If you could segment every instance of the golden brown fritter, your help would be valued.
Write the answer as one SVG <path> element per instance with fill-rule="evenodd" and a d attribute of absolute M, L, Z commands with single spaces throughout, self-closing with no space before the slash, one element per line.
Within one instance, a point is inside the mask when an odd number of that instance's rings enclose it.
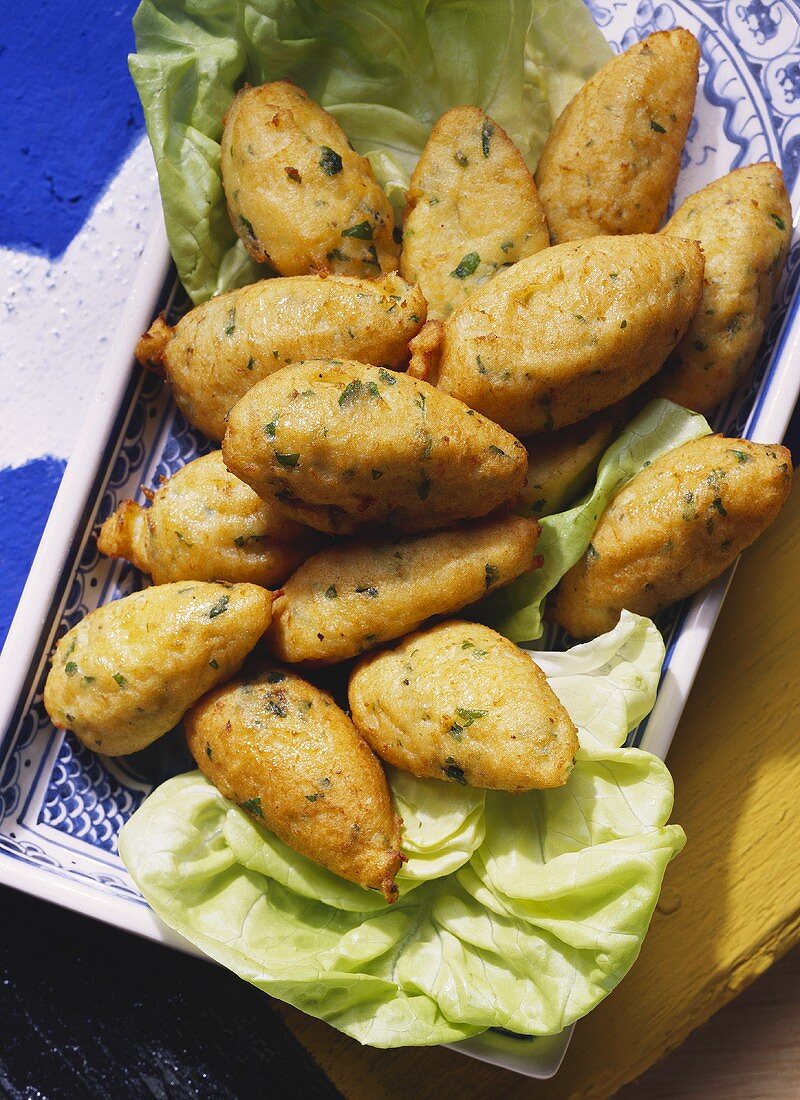
<path fill-rule="evenodd" d="M 452 614 L 542 563 L 535 552 L 539 531 L 536 521 L 510 515 L 463 525 L 459 528 L 389 542 L 377 540 L 342 542 L 320 552 L 303 564 L 289 580 L 276 601 L 272 627 L 266 638 L 268 647 L 284 661 L 331 665 L 404 635 L 432 616 Z"/>
<path fill-rule="evenodd" d="M 63 636 L 57 645 L 45 687 L 44 704 L 55 726 L 71 729 L 88 748 L 107 755 L 125 755 L 143 749 L 177 724 L 186 710 L 206 692 L 235 675 L 270 623 L 272 594 L 253 584 L 177 583 L 148 588 L 96 609 Z"/>
<path fill-rule="evenodd" d="M 213 440 L 222 440 L 228 411 L 257 382 L 290 363 L 317 357 L 345 357 L 382 366 L 401 367 L 409 360 L 408 343 L 426 321 L 426 303 L 421 291 L 393 273 L 373 280 L 313 276 L 268 279 L 216 297 L 188 312 L 173 329 L 159 317 L 137 345 L 137 359 L 151 368 L 164 367 L 176 402 L 188 420 Z"/>
<path fill-rule="evenodd" d="M 331 697 L 288 671 L 270 667 L 253 678 L 235 680 L 205 697 L 186 715 L 184 722 L 189 747 L 199 767 L 219 790 L 296 851 L 342 877 L 367 888 L 381 890 L 390 903 L 398 897 L 394 878 L 404 859 L 400 850 L 400 819 L 393 809 L 385 776 L 372 751 Z"/>
<path fill-rule="evenodd" d="M 668 398 L 688 408 L 707 413 L 735 389 L 751 367 L 761 340 L 791 241 L 792 212 L 780 169 L 771 162 L 741 168 L 714 182 L 686 200 L 663 229 L 664 234 L 698 240 L 705 256 L 705 279 L 702 301 L 688 330 L 652 383 L 652 395 Z"/>
<path fill-rule="evenodd" d="M 430 529 L 485 515 L 518 496 L 525 479 L 526 451 L 519 441 L 457 400 L 410 376 L 345 360 L 319 360 L 289 366 L 254 386 L 231 411 L 222 449 L 227 467 L 265 499 L 274 498 L 290 517 L 325 532 L 344 534 L 366 525 L 383 524 L 409 531 Z"/>
<path fill-rule="evenodd" d="M 516 792 L 561 786 L 567 782 L 579 744 L 575 725 L 530 655 L 487 626 L 451 620 L 406 637 L 397 648 L 370 655 L 358 664 L 349 681 L 349 702 L 354 724 L 379 756 L 395 766 L 419 777 L 453 781 L 463 785 Z"/>
<path fill-rule="evenodd" d="M 602 234 L 627 234 L 653 232 L 660 227 L 677 179 L 682 151 L 694 108 L 700 51 L 697 41 L 689 31 L 680 28 L 652 34 L 603 66 L 573 98 L 554 125 L 540 157 L 535 178 L 554 243 Z"/>
<path fill-rule="evenodd" d="M 691 441 L 661 457 L 629 482 L 602 515 L 586 554 L 565 576 L 556 591 L 550 613 L 552 618 L 576 638 L 594 637 L 614 627 L 623 609 L 651 617 L 669 604 L 694 593 L 725 570 L 776 518 L 788 495 L 792 478 L 791 457 L 786 448 L 714 435 Z"/>
<path fill-rule="evenodd" d="M 403 234 L 401 272 L 410 282 L 419 283 L 427 300 L 430 318 L 445 318 L 474 290 L 489 280 L 497 270 L 549 246 L 550 241 L 543 211 L 532 176 L 519 151 L 503 129 L 476 107 L 459 106 L 448 111 L 437 120 L 411 178 Z"/>
<path fill-rule="evenodd" d="M 254 87 L 246 87 L 235 96 L 225 118 L 221 146 L 221 169 L 231 222 L 253 259 L 269 262 L 283 276 L 328 272 L 369 278 L 398 268 L 399 246 L 394 239 L 394 214 L 387 198 L 377 182 L 367 159 L 356 154 L 337 121 L 298 87 L 285 80 Z"/>
<path fill-rule="evenodd" d="M 475 293 L 443 323 L 437 386 L 519 436 L 557 429 L 616 403 L 650 379 L 689 326 L 702 294 L 703 258 L 697 243 L 661 235 L 644 234 L 624 237 L 600 237 L 558 245 L 518 262 Z M 420 373 L 412 359 L 411 373 Z"/>
<path fill-rule="evenodd" d="M 193 460 L 165 481 L 151 499 L 150 508 L 126 500 L 103 524 L 98 539 L 98 549 L 109 556 L 126 558 L 158 584 L 183 580 L 199 580 L 254 583 L 266 587 L 277 586 L 320 545 L 319 534 L 288 519 L 273 503 L 264 501 L 225 468 L 220 450 Z"/>
<path fill-rule="evenodd" d="M 553 432 L 541 434 L 525 441 L 528 458 L 528 470 L 527 483 L 515 509 L 519 514 L 538 517 L 561 511 L 572 503 L 590 484 L 601 457 L 627 420 L 630 402 L 626 399 L 609 408 L 599 411 L 588 419 Z"/>

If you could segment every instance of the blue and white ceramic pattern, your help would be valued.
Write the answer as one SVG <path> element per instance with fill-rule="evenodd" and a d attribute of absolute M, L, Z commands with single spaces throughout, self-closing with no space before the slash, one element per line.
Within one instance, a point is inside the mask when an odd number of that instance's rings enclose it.
<path fill-rule="evenodd" d="M 115 852 L 117 832 L 153 785 L 191 765 L 178 731 L 133 757 L 115 761 L 96 756 L 50 724 L 42 705 L 43 684 L 53 641 L 93 608 L 138 588 L 142 580 L 132 567 L 100 557 L 95 547 L 95 527 L 125 498 L 138 496 L 140 484 L 150 485 L 211 447 L 176 411 L 161 380 L 132 368 L 113 432 L 96 445 L 103 448 L 101 470 L 75 530 L 63 534 L 73 542 L 38 637 L 36 661 L 19 698 L 13 720 L 0 739 L 0 877 L 25 886 L 20 867 L 37 873 L 37 892 L 61 900 L 60 892 L 72 886 L 87 887 L 102 899 L 115 898 L 131 910 L 145 906 Z M 683 25 L 698 37 L 702 50 L 698 101 L 683 161 L 676 202 L 737 166 L 773 158 L 783 167 L 795 210 L 800 206 L 800 6 L 792 0 L 672 0 L 656 4 L 645 0 L 636 7 L 625 0 L 588 0 L 594 18 L 618 51 L 651 32 Z M 766 406 L 775 396 L 776 378 L 786 380 L 788 346 L 800 326 L 797 293 L 800 245 L 795 241 L 778 295 L 759 365 L 742 390 L 719 411 L 716 423 L 743 434 L 756 435 Z M 678 607 L 663 621 L 671 661 L 681 638 L 687 607 Z M 112 919 L 131 928 L 138 923 L 119 916 L 119 907 Z M 85 904 L 83 910 L 103 916 L 100 905 Z M 15 875 L 3 873 L 12 863 Z"/>

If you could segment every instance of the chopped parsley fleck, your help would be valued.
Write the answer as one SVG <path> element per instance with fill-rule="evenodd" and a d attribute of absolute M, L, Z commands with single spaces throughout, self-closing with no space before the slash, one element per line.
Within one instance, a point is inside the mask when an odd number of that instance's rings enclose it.
<path fill-rule="evenodd" d="M 320 792 L 305 795 L 306 800 L 314 804 L 318 799 L 324 798 L 324 793 Z"/>
<path fill-rule="evenodd" d="M 376 397 L 380 397 L 380 392 L 376 382 L 370 379 L 367 384 L 367 390 L 370 395 Z"/>
<path fill-rule="evenodd" d="M 213 619 L 224 613 L 228 608 L 230 598 L 228 594 L 223 594 L 215 604 L 210 609 L 208 615 L 209 619 Z"/>
<path fill-rule="evenodd" d="M 268 439 L 274 439 L 276 434 L 277 418 L 264 426 L 263 432 Z"/>
<path fill-rule="evenodd" d="M 263 818 L 263 814 L 260 797 L 254 797 L 240 804 L 240 808 L 241 808 L 252 815 Z"/>
<path fill-rule="evenodd" d="M 273 698 L 269 698 L 265 704 L 265 708 L 268 713 L 280 718 L 284 718 L 287 716 L 288 712 L 286 708 L 281 702 Z"/>
<path fill-rule="evenodd" d="M 656 121 L 652 119 L 650 121 L 650 129 L 655 132 L 663 134 L 666 133 L 666 129 L 662 125 Z"/>
<path fill-rule="evenodd" d="M 345 407 L 351 405 L 363 396 L 365 387 L 360 379 L 352 379 L 345 387 L 339 397 L 338 401 L 339 407 Z"/>
<path fill-rule="evenodd" d="M 712 507 L 716 509 L 718 513 L 722 516 L 727 516 L 727 510 L 724 506 L 722 499 L 719 497 L 715 497 L 712 502 Z"/>
<path fill-rule="evenodd" d="M 338 595 L 337 591 L 336 586 L 332 584 L 326 589 L 325 594 L 326 599 L 335 599 Z"/>
<path fill-rule="evenodd" d="M 341 171 L 343 167 L 342 157 L 328 146 L 322 146 L 319 164 L 325 174 L 331 176 L 335 175 Z"/>
<path fill-rule="evenodd" d="M 485 716 L 488 712 L 484 710 L 457 708 L 456 714 L 463 724 L 464 728 L 468 727 L 475 721 Z"/>
<path fill-rule="evenodd" d="M 348 258 L 339 248 L 334 248 L 328 252 L 326 257 L 329 261 L 334 260 L 346 262 Z"/>
<path fill-rule="evenodd" d="M 770 217 L 781 232 L 785 231 L 785 222 L 779 216 L 774 213 L 770 213 Z"/>
<path fill-rule="evenodd" d="M 487 119 L 483 123 L 481 129 L 481 141 L 483 156 L 488 158 L 490 151 L 491 137 L 492 137 L 494 130 L 492 123 Z"/>
<path fill-rule="evenodd" d="M 499 455 L 504 457 L 508 457 L 507 453 L 503 450 L 495 445 L 491 444 L 488 449 L 491 453 Z"/>
<path fill-rule="evenodd" d="M 443 769 L 448 778 L 462 786 L 466 786 L 466 782 L 465 775 L 463 770 L 452 757 L 447 757 L 445 761 L 445 766 Z"/>
<path fill-rule="evenodd" d="M 467 156 L 462 152 L 464 151 L 458 150 L 454 155 L 454 159 L 459 166 L 463 168 L 467 167 L 469 163 Z"/>
<path fill-rule="evenodd" d="M 476 270 L 480 263 L 480 257 L 478 253 L 474 252 L 470 252 L 463 257 L 455 269 L 451 272 L 451 276 L 462 280 L 472 275 Z"/>
<path fill-rule="evenodd" d="M 503 253 L 507 253 L 513 249 L 514 245 L 514 240 L 509 240 L 504 242 L 500 246 L 500 248 Z"/>
<path fill-rule="evenodd" d="M 397 380 L 390 371 L 381 366 L 378 370 L 378 374 L 380 378 L 385 384 L 393 386 L 397 384 Z"/>
<path fill-rule="evenodd" d="M 78 667 L 76 662 L 72 661 L 68 661 L 64 666 L 64 670 L 66 675 L 71 677 L 78 671 Z"/>
<path fill-rule="evenodd" d="M 739 450 L 731 449 L 731 453 L 737 457 L 738 462 L 743 464 L 749 461 L 751 456 L 746 452 Z"/>
<path fill-rule="evenodd" d="M 485 587 L 487 590 L 498 580 L 500 575 L 499 570 L 496 566 L 490 563 L 485 563 Z"/>
<path fill-rule="evenodd" d="M 419 498 L 422 500 L 426 500 L 428 498 L 431 486 L 431 478 L 426 474 L 423 475 L 417 489 Z"/>
<path fill-rule="evenodd" d="M 374 467 L 371 471 L 372 480 L 376 480 L 383 476 L 383 471 L 379 469 L 374 469 Z"/>
<path fill-rule="evenodd" d="M 209 760 L 213 760 L 213 751 L 209 743 L 206 743 L 205 752 Z"/>
<path fill-rule="evenodd" d="M 240 214 L 239 213 L 238 218 L 239 226 L 245 231 L 248 236 L 254 240 L 257 239 L 252 223 L 247 218 Z"/>
<path fill-rule="evenodd" d="M 425 412 L 426 402 L 426 397 L 424 392 L 418 391 L 415 398 L 415 402 L 421 411 Z"/>
<path fill-rule="evenodd" d="M 113 674 L 113 678 L 117 684 L 120 688 L 124 688 L 127 683 L 126 677 L 122 674 L 118 672 L 118 673 Z"/>
<path fill-rule="evenodd" d="M 209 665 L 212 669 L 217 670 L 219 669 L 219 664 L 215 658 L 213 658 L 209 661 Z"/>
<path fill-rule="evenodd" d="M 620 322 L 620 329 L 623 330 L 627 327 L 627 321 L 628 320 L 624 319 Z"/>
<path fill-rule="evenodd" d="M 254 357 L 250 357 L 245 368 L 249 371 L 253 371 L 256 361 Z"/>
<path fill-rule="evenodd" d="M 599 559 L 600 555 L 591 541 L 587 546 L 586 555 L 587 561 L 595 561 Z"/>
<path fill-rule="evenodd" d="M 355 592 L 358 594 L 366 594 L 368 597 L 373 598 L 377 597 L 378 593 L 377 587 L 373 586 L 362 586 L 356 587 Z"/>
<path fill-rule="evenodd" d="M 483 362 L 481 355 L 477 353 L 476 357 L 476 361 L 478 368 L 478 373 L 482 375 L 486 375 L 488 373 L 488 369 Z"/>
<path fill-rule="evenodd" d="M 356 225 L 343 230 L 341 235 L 344 237 L 353 238 L 361 240 L 373 240 L 373 228 L 371 224 L 367 219 Z"/>
<path fill-rule="evenodd" d="M 279 465 L 285 468 L 295 468 L 298 466 L 300 457 L 299 453 L 283 454 L 275 452 L 275 459 Z"/>
<path fill-rule="evenodd" d="M 231 311 L 229 315 L 228 322 L 224 330 L 225 335 L 229 336 L 233 334 L 236 328 L 235 315 L 235 311 Z"/>
<path fill-rule="evenodd" d="M 282 682 L 286 677 L 285 673 L 275 670 L 273 670 L 266 674 L 266 683 L 272 684 Z"/>
<path fill-rule="evenodd" d="M 329 789 L 331 786 L 331 780 L 327 777 L 323 777 L 320 781 L 320 787 L 324 789 Z"/>

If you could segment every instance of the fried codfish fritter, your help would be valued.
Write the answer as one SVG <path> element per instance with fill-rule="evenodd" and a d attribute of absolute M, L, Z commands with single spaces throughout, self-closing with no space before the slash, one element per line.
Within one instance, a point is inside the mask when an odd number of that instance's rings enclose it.
<path fill-rule="evenodd" d="M 44 692 L 44 704 L 55 726 L 71 729 L 88 748 L 107 755 L 125 755 L 144 748 L 176 725 L 188 708 L 207 691 L 236 674 L 270 622 L 272 593 L 252 584 L 180 583 L 148 588 L 96 609 L 63 636 L 56 647 Z"/>
<path fill-rule="evenodd" d="M 149 509 L 128 499 L 103 523 L 98 539 L 98 549 L 106 555 L 128 559 L 157 584 L 185 580 L 248 582 L 266 587 L 277 586 L 320 545 L 317 533 L 288 519 L 275 505 L 262 499 L 226 469 L 219 450 L 193 460 L 165 481 L 152 497 Z"/>
<path fill-rule="evenodd" d="M 275 615 L 266 643 L 278 657 L 291 663 L 333 664 L 406 634 L 434 615 L 452 614 L 542 563 L 535 553 L 540 526 L 533 520 L 509 515 L 464 525 L 459 528 L 393 541 L 369 540 L 337 544 L 308 559 L 286 583 L 275 604 Z"/>
<path fill-rule="evenodd" d="M 652 383 L 652 395 L 666 397 L 686 407 L 706 414 L 735 389 L 753 365 L 791 242 L 792 212 L 780 168 L 768 162 L 737 169 L 688 198 L 661 231 L 672 236 L 696 239 L 704 250 L 705 276 L 702 300 L 690 327 Z"/>
<path fill-rule="evenodd" d="M 414 378 L 350 361 L 320 360 L 289 366 L 254 386 L 231 411 L 222 449 L 227 467 L 265 499 L 274 498 L 288 516 L 324 532 L 346 534 L 366 525 L 383 524 L 409 531 L 430 529 L 485 515 L 519 495 L 525 479 L 526 452 L 518 440 L 451 397 Z"/>
<path fill-rule="evenodd" d="M 400 817 L 394 812 L 384 772 L 367 744 L 330 696 L 289 672 L 270 667 L 252 679 L 236 680 L 205 696 L 184 718 L 188 745 L 200 769 L 221 791 L 296 851 L 343 877 L 366 888 L 381 890 L 390 903 L 399 895 L 394 880 L 403 860 L 400 845 Z"/>
<path fill-rule="evenodd" d="M 137 359 L 150 368 L 164 368 L 177 404 L 188 420 L 213 440 L 222 440 L 228 411 L 257 382 L 290 363 L 317 357 L 344 357 L 393 368 L 403 366 L 409 358 L 408 343 L 426 321 L 426 303 L 421 291 L 393 273 L 374 279 L 308 276 L 269 279 L 220 295 L 191 310 L 172 328 L 160 317 L 137 344 Z"/>
<path fill-rule="evenodd" d="M 420 285 L 428 302 L 430 318 L 444 318 L 474 290 L 490 279 L 497 270 L 549 246 L 550 241 L 543 211 L 532 176 L 519 151 L 503 129 L 476 107 L 460 106 L 445 112 L 436 123 L 410 180 L 400 266 L 405 279 Z"/>
<path fill-rule="evenodd" d="M 567 782 L 579 744 L 575 725 L 529 654 L 486 626 L 451 620 L 406 637 L 397 648 L 370 655 L 358 664 L 349 681 L 349 702 L 354 723 L 378 755 L 395 766 L 420 777 L 448 780 L 471 786 L 516 792 L 560 786 Z"/>
<path fill-rule="evenodd" d="M 369 161 L 355 152 L 335 119 L 298 87 L 286 80 L 245 88 L 234 98 L 225 118 L 221 146 L 221 170 L 231 223 L 253 259 L 268 262 L 282 275 L 328 272 L 369 278 L 398 268 L 399 245 L 394 238 L 394 216 L 390 203 L 374 177 Z"/>
<path fill-rule="evenodd" d="M 623 609 L 651 617 L 669 604 L 694 593 L 725 570 L 775 519 L 788 496 L 792 476 L 791 457 L 787 448 L 714 435 L 691 441 L 662 456 L 628 483 L 602 515 L 585 556 L 562 578 L 550 610 L 551 617 L 576 638 L 594 637 L 613 628 Z"/>
<path fill-rule="evenodd" d="M 694 108 L 700 51 L 698 42 L 690 32 L 680 28 L 654 33 L 604 65 L 575 96 L 557 120 L 545 144 L 534 176 L 554 243 L 602 234 L 637 234 L 657 231 L 676 183 L 683 148 Z"/>
<path fill-rule="evenodd" d="M 589 485 L 605 450 L 616 436 L 627 420 L 630 402 L 626 399 L 609 408 L 601 410 L 588 419 L 553 432 L 540 434 L 525 441 L 528 458 L 527 483 L 514 509 L 520 514 L 537 518 L 558 512 L 569 506 Z"/>
<path fill-rule="evenodd" d="M 519 436 L 554 430 L 582 419 L 621 400 L 648 380 L 658 369 L 688 327 L 702 294 L 703 257 L 696 242 L 660 235 L 600 237 L 558 245 L 518 262 L 475 293 L 442 324 L 437 386 Z M 424 356 L 412 358 L 411 374 L 428 373 L 431 353 L 427 349 Z"/>

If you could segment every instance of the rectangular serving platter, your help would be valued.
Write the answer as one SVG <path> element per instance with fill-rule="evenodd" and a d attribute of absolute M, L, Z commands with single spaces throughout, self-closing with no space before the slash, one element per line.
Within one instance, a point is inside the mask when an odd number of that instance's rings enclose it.
<path fill-rule="evenodd" d="M 126 563 L 101 558 L 95 547 L 95 528 L 117 505 L 211 447 L 180 417 L 159 377 L 143 373 L 132 358 L 135 341 L 161 307 L 168 306 L 177 286 L 161 218 L 154 226 L 85 423 L 63 479 L 0 660 L 0 882 L 182 950 L 196 951 L 154 916 L 131 881 L 116 852 L 117 831 L 156 783 L 193 765 L 178 738 L 170 736 L 142 754 L 114 760 L 95 756 L 50 724 L 41 702 L 48 657 L 56 639 L 89 611 L 140 586 L 137 573 Z M 800 59 L 800 8 L 783 0 L 769 4 L 667 2 L 657 7 L 597 1 L 589 5 L 595 19 L 617 50 L 655 30 L 684 25 L 698 36 L 702 50 L 700 88 L 675 201 L 740 165 L 772 158 L 783 166 L 795 211 L 800 207 Z M 717 413 L 713 426 L 763 442 L 781 441 L 800 391 L 800 244 L 796 235 L 755 372 L 742 389 Z M 629 742 L 665 758 L 734 569 L 658 621 L 668 647 L 656 707 Z M 566 1050 L 571 1028 L 559 1035 L 532 1039 L 493 1032 L 453 1045 L 464 1053 L 540 1079 L 555 1074 Z"/>

